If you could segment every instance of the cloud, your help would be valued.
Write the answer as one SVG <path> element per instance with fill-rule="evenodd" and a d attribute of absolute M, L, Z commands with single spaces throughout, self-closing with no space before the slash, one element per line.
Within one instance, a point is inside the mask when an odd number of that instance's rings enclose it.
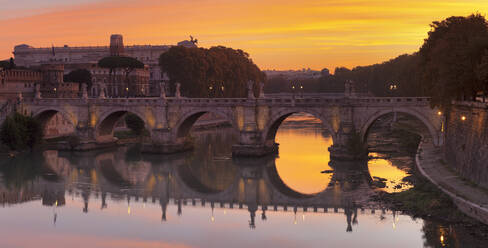
<path fill-rule="evenodd" d="M 317 69 L 325 67 L 365 65 L 380 62 L 400 54 L 413 52 L 420 47 L 429 29 L 429 23 L 454 15 L 467 15 L 474 12 L 487 13 L 488 9 L 487 0 L 457 1 L 436 0 L 427 2 L 418 0 L 406 1 L 379 1 L 346 0 L 342 1 L 306 0 L 301 1 L 281 0 L 260 1 L 256 0 L 209 0 L 155 1 L 151 0 L 133 1 L 120 1 L 77 2 L 76 6 L 65 6 L 55 9 L 51 8 L 31 15 L 0 20 L 0 24 L 4 29 L 0 45 L 0 57 L 9 57 L 14 45 L 24 43 L 36 46 L 67 45 L 107 45 L 110 33 L 122 33 L 127 44 L 174 44 L 186 38 L 191 34 L 198 38 L 201 46 L 225 45 L 246 50 L 260 67 L 281 69 L 309 67 Z"/>

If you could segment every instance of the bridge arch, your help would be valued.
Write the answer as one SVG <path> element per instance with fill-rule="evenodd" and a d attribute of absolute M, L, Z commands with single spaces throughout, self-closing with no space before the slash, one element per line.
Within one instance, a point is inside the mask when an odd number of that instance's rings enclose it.
<path fill-rule="evenodd" d="M 336 134 L 334 130 L 328 121 L 324 118 L 322 114 L 313 110 L 284 110 L 279 112 L 272 116 L 272 117 L 266 126 L 263 135 L 265 143 L 270 142 L 274 142 L 276 137 L 277 132 L 279 128 L 285 119 L 294 114 L 299 113 L 306 113 L 311 115 L 318 119 L 320 119 L 322 123 L 322 127 L 329 131 L 332 138 L 334 144 L 336 139 Z"/>
<path fill-rule="evenodd" d="M 59 113 L 73 128 L 73 132 L 74 132 L 77 125 L 77 118 L 73 115 L 67 112 L 61 108 L 55 107 L 48 107 L 46 108 L 42 108 L 32 113 L 32 116 L 40 122 L 43 132 L 46 126 L 46 125 L 55 115 Z"/>
<path fill-rule="evenodd" d="M 360 133 L 362 140 L 366 141 L 369 130 L 375 121 L 379 119 L 379 118 L 388 114 L 397 113 L 405 114 L 409 116 L 413 117 L 421 122 L 426 127 L 434 145 L 440 145 L 439 131 L 441 130 L 436 130 L 436 126 L 426 117 L 420 113 L 414 110 L 406 108 L 399 109 L 389 109 L 378 111 L 369 117 L 365 123 L 361 126 Z M 422 134 L 423 138 L 427 138 L 424 134 Z"/>
<path fill-rule="evenodd" d="M 113 138 L 113 132 L 116 124 L 125 114 L 130 113 L 134 114 L 140 118 L 145 124 L 145 126 L 150 133 L 151 129 L 146 127 L 148 127 L 147 121 L 143 114 L 138 111 L 125 108 L 120 108 L 116 109 L 113 109 L 109 111 L 104 112 L 100 117 L 97 122 L 95 126 L 95 137 L 97 141 L 101 141 Z"/>
<path fill-rule="evenodd" d="M 203 109 L 191 111 L 185 114 L 179 119 L 174 128 L 174 137 L 179 138 L 183 138 L 187 137 L 190 131 L 198 119 L 202 116 L 207 113 L 211 113 L 221 117 L 225 118 L 226 121 L 230 123 L 234 130 L 237 130 L 235 120 L 228 113 L 217 110 Z"/>

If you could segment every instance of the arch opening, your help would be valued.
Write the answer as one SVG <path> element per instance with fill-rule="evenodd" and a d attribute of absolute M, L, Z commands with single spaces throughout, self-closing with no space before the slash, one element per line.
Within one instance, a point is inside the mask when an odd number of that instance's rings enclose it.
<path fill-rule="evenodd" d="M 209 111 L 201 111 L 192 113 L 181 119 L 183 120 L 177 127 L 176 138 L 184 138 L 189 136 L 193 131 L 210 129 L 220 127 L 229 127 L 234 126 L 232 122 L 228 120 L 226 116 L 222 114 Z"/>
<path fill-rule="evenodd" d="M 266 135 L 267 142 L 275 142 L 280 144 L 279 152 L 279 156 L 276 160 L 275 165 L 276 174 L 280 179 L 275 182 L 281 182 L 289 188 L 287 192 L 293 195 L 304 197 L 308 195 L 314 195 L 324 191 L 327 187 L 331 179 L 333 170 L 329 167 L 330 155 L 328 149 L 333 143 L 332 134 L 323 120 L 310 113 L 300 112 L 294 112 L 281 115 L 271 124 Z"/>
<path fill-rule="evenodd" d="M 410 171 L 413 165 L 419 142 L 423 139 L 433 143 L 434 138 L 428 123 L 413 114 L 400 112 L 395 113 L 389 112 L 376 116 L 364 129 L 363 138 L 369 152 L 368 169 L 375 185 L 383 191 L 392 193 L 406 190 L 414 186 L 410 181 L 403 179 L 410 175 Z"/>
<path fill-rule="evenodd" d="M 143 135 L 147 135 L 148 130 L 146 128 L 147 125 L 145 120 L 138 114 L 133 112 L 124 110 L 119 110 L 121 111 L 116 111 L 109 114 L 104 118 L 100 121 L 96 128 L 96 137 L 97 141 L 112 141 L 115 136 L 124 137 L 135 137 Z M 116 130 L 119 134 L 114 135 Z"/>
<path fill-rule="evenodd" d="M 51 109 L 40 112 L 34 116 L 40 123 L 43 131 L 43 139 L 52 139 L 61 137 L 68 136 L 74 133 L 75 127 L 71 120 L 63 113 L 57 110 Z"/>
<path fill-rule="evenodd" d="M 432 125 L 422 118 L 416 115 L 411 113 L 398 111 L 394 112 L 390 110 L 389 112 L 381 113 L 374 116 L 365 124 L 361 131 L 361 135 L 364 142 L 367 142 L 372 128 L 376 126 L 380 128 L 395 128 L 399 130 L 402 130 L 417 134 L 425 139 L 428 139 L 434 141 L 435 137 L 435 131 Z"/>

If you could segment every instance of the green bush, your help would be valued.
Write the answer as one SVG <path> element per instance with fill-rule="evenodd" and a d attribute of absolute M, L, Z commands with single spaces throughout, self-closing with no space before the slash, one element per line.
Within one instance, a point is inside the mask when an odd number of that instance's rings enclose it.
<path fill-rule="evenodd" d="M 137 115 L 130 113 L 128 113 L 125 118 L 125 121 L 128 128 L 132 130 L 135 134 L 139 136 L 143 134 L 144 133 L 145 125 L 144 121 L 140 119 Z"/>
<path fill-rule="evenodd" d="M 12 150 L 22 150 L 27 148 L 31 149 L 42 141 L 43 132 L 41 124 L 37 120 L 32 117 L 25 116 L 16 112 L 14 115 L 8 116 L 2 125 L 0 129 L 0 140 Z"/>

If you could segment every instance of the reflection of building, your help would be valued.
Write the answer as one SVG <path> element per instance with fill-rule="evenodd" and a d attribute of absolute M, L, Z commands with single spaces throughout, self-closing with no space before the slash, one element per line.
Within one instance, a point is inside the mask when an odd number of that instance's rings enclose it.
<path fill-rule="evenodd" d="M 67 67 L 65 73 L 69 73 L 72 65 L 94 65 L 101 59 L 110 55 L 122 55 L 135 58 L 147 65 L 148 67 L 147 71 L 151 85 L 158 85 L 163 78 L 159 65 L 159 56 L 171 47 L 167 45 L 142 45 L 124 46 L 122 35 L 112 35 L 110 39 L 110 46 L 97 46 L 75 47 L 70 47 L 66 45 L 62 47 L 42 48 L 35 48 L 25 44 L 15 46 L 14 50 L 15 62 L 18 66 L 31 67 L 41 66 L 42 64 L 53 63 L 63 64 Z M 195 47 L 195 44 L 191 42 L 180 42 L 179 45 L 190 47 Z M 135 73 L 140 74 L 141 72 Z"/>

